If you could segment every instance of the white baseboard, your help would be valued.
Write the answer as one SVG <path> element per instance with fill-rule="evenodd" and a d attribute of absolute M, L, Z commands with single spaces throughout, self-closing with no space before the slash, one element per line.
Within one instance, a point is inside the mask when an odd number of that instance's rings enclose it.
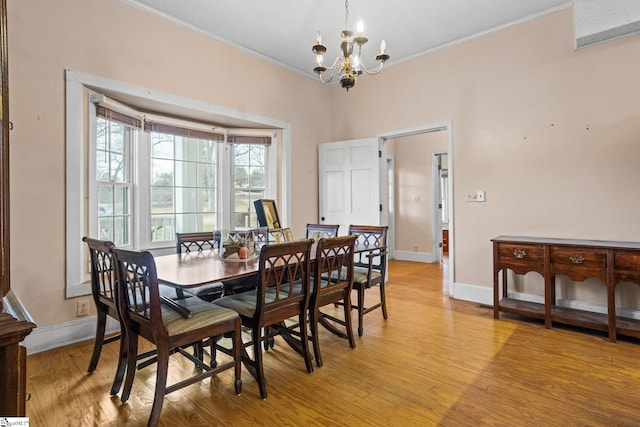
<path fill-rule="evenodd" d="M 32 354 L 87 340 L 94 340 L 96 331 L 96 315 L 62 323 L 35 328 L 24 340 L 24 344 L 27 350 L 27 354 Z M 111 318 L 107 318 L 106 333 L 114 333 L 120 330 L 118 322 Z"/>
<path fill-rule="evenodd" d="M 426 263 L 433 263 L 433 255 L 430 253 L 418 252 L 404 251 L 400 251 L 396 250 L 394 253 L 394 258 L 398 260 L 407 261 L 421 262 Z"/>
<path fill-rule="evenodd" d="M 455 282 L 450 288 L 450 297 L 456 299 L 474 302 L 493 307 L 493 288 L 486 287 Z M 607 306 L 602 304 L 597 304 L 574 300 L 564 299 L 559 298 L 556 302 L 558 306 L 602 314 L 607 314 Z M 544 297 L 540 295 L 527 294 L 516 292 L 509 292 L 508 297 L 520 300 L 544 304 Z M 640 311 L 626 308 L 616 308 L 616 314 L 622 317 L 640 320 Z"/>

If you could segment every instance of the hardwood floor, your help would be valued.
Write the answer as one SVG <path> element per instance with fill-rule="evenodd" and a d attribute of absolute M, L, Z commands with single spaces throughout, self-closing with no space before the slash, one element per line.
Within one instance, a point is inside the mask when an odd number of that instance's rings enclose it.
<path fill-rule="evenodd" d="M 640 341 L 623 339 L 612 344 L 601 334 L 564 328 L 545 329 L 541 323 L 512 317 L 494 320 L 490 309 L 477 304 L 449 299 L 447 279 L 441 265 L 391 261 L 387 289 L 389 318 L 385 323 L 379 310 L 366 316 L 364 336 L 356 339 L 357 348 L 350 349 L 347 342 L 320 329 L 324 366 L 306 374 L 303 360 L 278 338 L 274 349 L 264 356 L 270 397 L 261 401 L 256 383 L 243 367 L 243 394 L 237 397 L 233 391 L 232 373 L 228 371 L 215 378 L 182 389 L 165 397 L 160 425 L 193 426 L 219 425 L 224 426 L 282 425 L 301 426 L 432 426 L 636 426 L 640 424 Z M 86 342 L 28 356 L 27 413 L 32 426 L 145 425 L 150 411 L 155 374 L 153 366 L 137 372 L 130 401 L 124 404 L 109 394 L 117 353 L 117 344 L 106 345 L 97 370 L 92 374 L 86 373 L 93 342 Z M 169 369 L 170 382 L 194 368 L 180 356 L 174 356 Z"/>

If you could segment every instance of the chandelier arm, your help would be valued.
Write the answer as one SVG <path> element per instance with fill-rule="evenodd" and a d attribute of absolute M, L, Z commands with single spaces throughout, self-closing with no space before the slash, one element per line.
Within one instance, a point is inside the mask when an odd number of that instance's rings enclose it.
<path fill-rule="evenodd" d="M 334 61 L 330 68 L 325 66 L 325 67 L 327 71 L 332 71 L 337 68 L 337 65 L 342 62 L 343 57 L 337 57 Z M 323 64 L 320 65 L 324 66 Z"/>
<path fill-rule="evenodd" d="M 375 75 L 381 72 L 384 64 L 383 62 L 380 62 L 378 67 L 377 70 L 370 71 L 366 66 L 362 60 L 361 58 L 360 61 L 360 66 L 367 74 L 371 75 Z"/>
<path fill-rule="evenodd" d="M 332 72 L 330 78 L 326 80 L 323 78 L 323 74 L 318 74 L 319 80 L 323 83 L 329 83 L 332 81 L 336 74 L 335 72 Z"/>
<path fill-rule="evenodd" d="M 330 78 L 325 80 L 323 77 L 323 73 L 319 73 L 318 76 L 321 82 L 325 83 L 329 83 L 330 82 L 336 77 L 337 73 L 338 70 L 342 69 L 343 59 L 342 57 L 337 57 L 334 61 L 331 67 L 325 67 L 326 71 L 330 71 Z"/>

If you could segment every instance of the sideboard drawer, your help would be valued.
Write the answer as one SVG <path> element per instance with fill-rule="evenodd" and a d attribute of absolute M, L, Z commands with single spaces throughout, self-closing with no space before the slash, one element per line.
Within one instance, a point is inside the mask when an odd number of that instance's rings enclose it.
<path fill-rule="evenodd" d="M 552 246 L 550 249 L 550 259 L 552 264 L 559 264 L 570 265 L 574 267 L 595 268 L 606 268 L 607 260 L 605 249 L 596 249 L 580 247 L 556 247 Z"/>
<path fill-rule="evenodd" d="M 500 243 L 498 246 L 498 254 L 500 261 L 504 262 L 507 261 L 512 261 L 528 263 L 544 263 L 544 245 L 511 243 Z"/>
<path fill-rule="evenodd" d="M 640 273 L 640 253 L 631 251 L 627 252 L 625 251 L 619 250 L 615 252 L 614 259 L 614 265 L 616 270 L 639 271 Z"/>
<path fill-rule="evenodd" d="M 614 262 L 615 278 L 616 282 L 631 282 L 640 284 L 640 253 L 631 251 L 617 250 L 614 255 Z"/>

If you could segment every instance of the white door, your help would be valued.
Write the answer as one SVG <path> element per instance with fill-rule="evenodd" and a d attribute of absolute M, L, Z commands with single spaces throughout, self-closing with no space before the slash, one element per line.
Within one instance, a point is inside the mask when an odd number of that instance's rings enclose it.
<path fill-rule="evenodd" d="M 349 224 L 368 225 L 380 225 L 380 160 L 377 137 L 366 139 L 343 141 L 320 144 L 318 150 L 319 168 L 319 217 L 321 223 L 340 225 L 339 235 L 347 235 Z"/>

